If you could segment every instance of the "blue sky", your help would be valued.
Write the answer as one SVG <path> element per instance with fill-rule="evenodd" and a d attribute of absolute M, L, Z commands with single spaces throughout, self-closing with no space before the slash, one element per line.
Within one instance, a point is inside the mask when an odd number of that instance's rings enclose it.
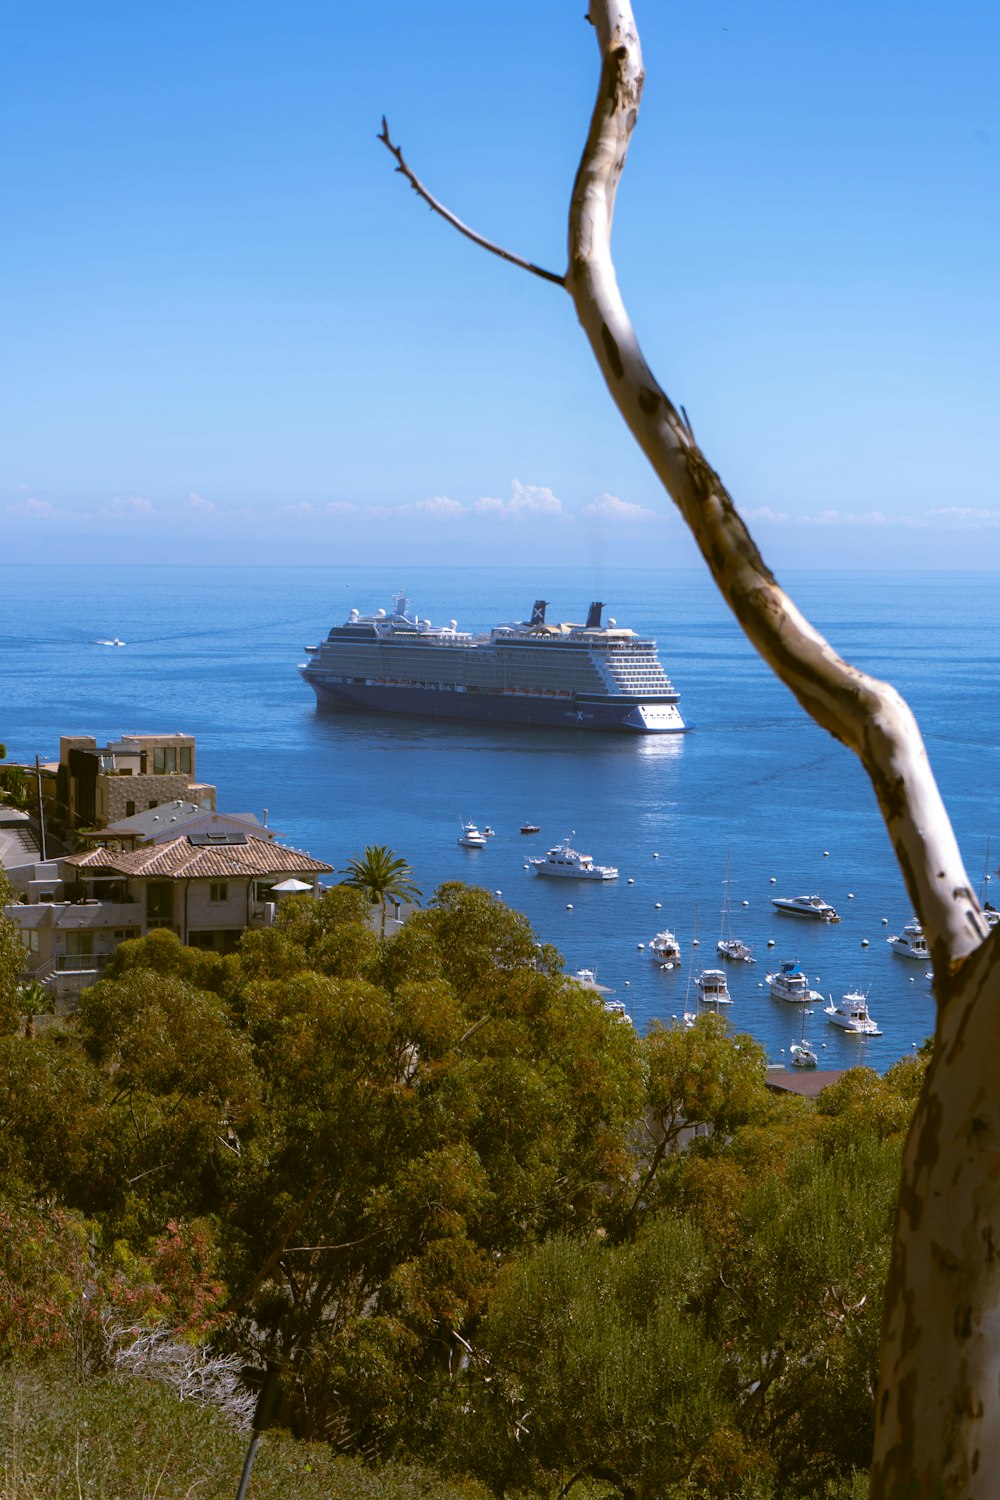
<path fill-rule="evenodd" d="M 597 48 L 580 3 L 506 8 L 442 0 L 430 9 L 393 0 L 353 9 L 314 3 L 53 4 L 6 7 L 0 258 L 0 552 L 7 561 L 190 560 L 197 549 L 231 562 L 374 563 L 692 563 L 692 545 L 609 402 L 565 293 L 475 250 L 416 200 L 375 138 L 383 111 L 415 170 L 467 222 L 541 265 L 563 269 L 567 201 L 596 86 Z M 806 6 L 772 0 L 637 0 L 648 81 L 615 219 L 615 255 L 622 288 L 653 369 L 694 427 L 773 565 L 1000 567 L 1000 8 L 991 0 Z"/>

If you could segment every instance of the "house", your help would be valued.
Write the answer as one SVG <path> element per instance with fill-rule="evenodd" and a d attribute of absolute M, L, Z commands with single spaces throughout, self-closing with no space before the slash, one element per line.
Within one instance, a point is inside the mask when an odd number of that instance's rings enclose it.
<path fill-rule="evenodd" d="M 195 737 L 181 733 L 128 735 L 100 747 L 92 736 L 61 736 L 58 767 L 45 766 L 49 807 L 45 816 L 71 838 L 83 829 L 98 829 L 180 798 L 214 811 L 217 791 L 213 785 L 197 782 Z"/>
<path fill-rule="evenodd" d="M 110 823 L 102 828 L 83 831 L 79 834 L 80 844 L 87 846 L 99 845 L 124 850 L 133 849 L 145 844 L 166 842 L 182 834 L 206 834 L 247 833 L 273 841 L 276 837 L 276 831 L 268 827 L 266 809 L 263 823 L 252 813 L 227 814 L 184 799 L 175 799 Z"/>
<path fill-rule="evenodd" d="M 162 927 L 172 930 L 184 944 L 224 953 L 233 951 L 245 929 L 272 925 L 277 903 L 292 891 L 318 891 L 319 875 L 333 873 L 333 867 L 304 853 L 249 831 L 188 833 L 126 850 L 103 847 L 11 871 L 23 896 L 20 903 L 3 908 L 18 928 L 27 955 L 24 976 L 44 983 L 62 1000 L 71 1000 L 97 979 L 118 944 Z"/>

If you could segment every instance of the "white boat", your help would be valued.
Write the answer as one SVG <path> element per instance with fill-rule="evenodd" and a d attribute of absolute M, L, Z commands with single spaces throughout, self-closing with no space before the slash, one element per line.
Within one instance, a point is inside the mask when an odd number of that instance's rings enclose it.
<path fill-rule="evenodd" d="M 606 1000 L 603 1003 L 606 1011 L 614 1018 L 622 1021 L 631 1025 L 632 1018 L 627 1012 L 624 1003 L 620 1001 Z"/>
<path fill-rule="evenodd" d="M 991 875 L 989 867 L 990 861 L 990 840 L 988 837 L 984 870 L 979 892 L 979 900 L 984 918 L 991 929 L 1000 923 L 1000 911 L 988 899 L 988 891 Z"/>
<path fill-rule="evenodd" d="M 617 867 L 595 864 L 592 855 L 579 853 L 569 845 L 572 834 L 563 843 L 550 849 L 545 856 L 532 858 L 527 863 L 534 868 L 536 875 L 599 881 L 617 879 L 619 872 Z"/>
<path fill-rule="evenodd" d="M 732 998 L 729 993 L 726 975 L 722 969 L 705 969 L 694 976 L 694 983 L 699 992 L 700 1002 L 705 1005 L 732 1004 Z"/>
<path fill-rule="evenodd" d="M 598 983 L 596 977 L 596 971 L 590 968 L 582 968 L 575 971 L 571 977 L 578 986 L 596 994 L 606 995 L 613 992 L 607 987 Z"/>
<path fill-rule="evenodd" d="M 836 910 L 817 895 L 810 896 L 782 897 L 771 898 L 771 904 L 778 910 L 789 914 L 798 915 L 836 923 L 840 920 Z"/>
<path fill-rule="evenodd" d="M 460 823 L 462 831 L 456 842 L 461 846 L 468 848 L 483 848 L 487 841 L 486 836 L 474 822 L 465 820 Z"/>
<path fill-rule="evenodd" d="M 821 1003 L 823 998 L 821 993 L 810 988 L 807 977 L 796 961 L 783 961 L 779 970 L 766 976 L 772 997 L 791 1003 L 806 1004 Z"/>
<path fill-rule="evenodd" d="M 878 1036 L 883 1034 L 868 1010 L 867 995 L 856 991 L 846 993 L 839 1002 L 835 1003 L 831 995 L 829 1005 L 823 1008 L 831 1023 L 852 1034 Z"/>
<path fill-rule="evenodd" d="M 894 952 L 902 956 L 919 960 L 926 963 L 930 957 L 922 927 L 915 917 L 906 924 L 898 935 L 891 936 L 886 940 Z"/>
<path fill-rule="evenodd" d="M 722 910 L 722 924 L 717 947 L 718 954 L 725 959 L 753 964 L 755 961 L 752 948 L 740 939 L 732 936 L 731 925 L 730 871 L 731 865 L 731 855 L 727 855 L 727 873 L 724 883 L 724 904 Z"/>
<path fill-rule="evenodd" d="M 816 1052 L 803 1036 L 802 1040 L 798 1042 L 792 1042 L 789 1049 L 790 1061 L 792 1066 L 802 1068 L 814 1068 L 818 1066 L 818 1057 Z"/>
<path fill-rule="evenodd" d="M 651 958 L 662 968 L 672 968 L 681 966 L 681 951 L 675 935 L 669 930 L 663 929 L 655 934 L 648 944 L 647 949 Z"/>
<path fill-rule="evenodd" d="M 102 646 L 119 647 L 123 647 L 126 643 L 117 636 L 109 640 L 100 640 L 96 642 Z"/>
<path fill-rule="evenodd" d="M 805 1019 L 807 1014 L 812 1014 L 811 1010 L 803 1009 L 801 1035 L 800 1039 L 791 1043 L 789 1049 L 790 1066 L 801 1068 L 814 1068 L 818 1066 L 818 1056 L 812 1045 L 806 1040 L 805 1031 Z"/>

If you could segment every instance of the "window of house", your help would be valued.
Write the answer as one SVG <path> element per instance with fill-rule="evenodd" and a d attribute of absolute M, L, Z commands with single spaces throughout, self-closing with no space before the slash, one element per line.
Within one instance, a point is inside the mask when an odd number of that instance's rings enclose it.
<path fill-rule="evenodd" d="M 28 952 L 33 954 L 39 952 L 39 931 L 32 929 L 29 929 L 20 931 L 20 938 L 23 945 Z"/>
<path fill-rule="evenodd" d="M 192 747 L 188 746 L 183 746 L 179 748 L 179 769 L 182 773 L 190 775 L 192 771 Z"/>
<path fill-rule="evenodd" d="M 170 881 L 148 881 L 146 889 L 147 924 L 151 926 L 170 924 L 173 919 L 173 887 Z"/>
<path fill-rule="evenodd" d="M 88 931 L 71 931 L 66 934 L 66 951 L 68 955 L 81 956 L 89 956 L 93 954 L 93 934 Z"/>
<path fill-rule="evenodd" d="M 209 900 L 213 902 L 225 902 L 228 898 L 228 882 L 214 882 L 210 884 Z"/>
<path fill-rule="evenodd" d="M 136 810 L 136 805 L 134 800 L 127 800 L 125 808 L 125 816 L 130 817 L 134 815 Z"/>

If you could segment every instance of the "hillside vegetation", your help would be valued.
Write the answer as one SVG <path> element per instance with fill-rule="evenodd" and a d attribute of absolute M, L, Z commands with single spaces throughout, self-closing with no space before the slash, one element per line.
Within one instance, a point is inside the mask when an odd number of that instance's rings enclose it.
<path fill-rule="evenodd" d="M 249 1495 L 525 1495 L 767 1497 L 861 1497 L 869 1458 L 880 1314 L 903 1138 L 924 1065 L 908 1057 L 884 1078 L 856 1069 L 813 1104 L 768 1093 L 762 1049 L 713 1015 L 642 1038 L 561 973 L 559 954 L 537 944 L 529 924 L 483 891 L 448 884 L 393 937 L 372 933 L 365 893 L 345 887 L 284 902 L 276 928 L 248 934 L 229 958 L 183 948 L 167 931 L 124 944 L 69 1024 L 24 1037 L 15 1006 L 8 1006 L 0 1043 L 0 1436 L 7 1496 L 234 1494 L 248 1438 L 233 1410 L 137 1375 L 136 1341 L 155 1328 L 211 1359 L 282 1364 L 278 1426 L 263 1439 Z"/>

